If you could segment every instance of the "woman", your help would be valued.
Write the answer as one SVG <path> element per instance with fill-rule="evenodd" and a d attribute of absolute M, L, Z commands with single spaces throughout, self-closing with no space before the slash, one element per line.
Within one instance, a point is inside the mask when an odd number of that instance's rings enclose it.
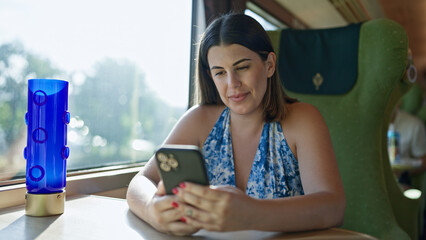
<path fill-rule="evenodd" d="M 182 183 L 173 191 L 175 195 L 166 195 L 153 157 L 130 183 L 127 198 L 131 211 L 160 231 L 176 235 L 189 235 L 201 229 L 213 231 L 259 230 L 270 231 L 296 231 L 326 228 L 342 224 L 345 206 L 345 197 L 328 130 L 322 117 L 317 109 L 310 105 L 298 102 L 286 96 L 281 85 L 276 69 L 276 56 L 270 41 L 264 29 L 253 18 L 240 14 L 229 14 L 216 19 L 207 29 L 200 42 L 197 73 L 198 105 L 190 109 L 178 122 L 165 141 L 166 144 L 183 144 L 196 145 L 202 148 L 211 185 L 207 187 L 187 182 Z"/>

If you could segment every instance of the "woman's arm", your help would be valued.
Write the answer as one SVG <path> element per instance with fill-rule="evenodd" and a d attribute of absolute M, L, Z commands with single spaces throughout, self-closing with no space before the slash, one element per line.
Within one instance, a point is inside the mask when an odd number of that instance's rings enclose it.
<path fill-rule="evenodd" d="M 182 236 L 185 235 L 190 235 L 198 231 L 199 229 L 193 226 L 191 226 L 180 221 L 181 215 L 174 207 L 177 201 L 175 196 L 167 195 L 166 196 L 164 186 L 161 181 L 158 186 L 148 176 L 152 175 L 154 169 L 151 164 L 147 164 L 132 180 L 129 186 L 126 198 L 130 209 L 133 213 L 159 231 L 170 234 Z M 151 158 L 150 163 L 153 162 Z"/>
<path fill-rule="evenodd" d="M 320 192 L 299 196 L 268 200 L 259 200 L 250 197 L 237 188 L 233 187 L 207 187 L 191 183 L 185 182 L 183 187 L 178 187 L 176 196 L 179 197 L 179 203 L 184 202 L 187 204 L 179 204 L 178 210 L 187 223 L 195 227 L 213 231 L 227 231 L 250 230 L 273 231 L 287 232 L 320 229 L 337 226 L 342 223 L 344 208 L 340 200 L 331 193 L 327 192 Z"/>
<path fill-rule="evenodd" d="M 304 205 L 311 211 L 305 212 L 302 211 L 301 217 L 311 217 L 306 223 L 313 227 L 320 228 L 335 226 L 343 224 L 344 214 L 346 203 L 343 187 L 328 128 L 320 112 L 314 106 L 304 103 L 291 104 L 292 106 L 288 124 L 292 127 L 291 133 L 294 137 L 296 145 L 296 152 L 303 186 L 306 198 Z"/>
<path fill-rule="evenodd" d="M 175 208 L 176 204 L 176 197 L 165 195 L 164 187 L 160 181 L 160 177 L 157 170 L 155 156 L 153 156 L 137 175 L 131 181 L 128 189 L 126 198 L 130 209 L 133 213 L 151 225 L 159 231 L 166 232 L 176 235 L 187 235 L 198 231 L 198 228 L 185 224 L 180 221 L 181 216 Z M 203 133 L 198 126 L 200 122 L 205 123 L 207 122 L 200 121 L 200 117 L 206 117 L 205 108 L 201 107 L 195 107 L 187 112 L 178 122 L 164 142 L 170 144 L 183 144 L 198 145 L 202 136 L 200 133 Z"/>
<path fill-rule="evenodd" d="M 126 199 L 128 203 L 129 207 L 135 215 L 147 222 L 150 222 L 148 212 L 148 207 L 149 203 L 154 197 L 156 195 L 158 182 L 158 174 L 154 174 L 155 166 L 152 166 L 154 162 L 152 157 L 149 162 L 145 165 L 139 173 L 137 173 L 131 181 L 128 188 Z"/>
<path fill-rule="evenodd" d="M 229 231 L 249 229 L 272 231 L 296 231 L 326 228 L 341 225 L 343 221 L 345 206 L 345 197 L 328 130 L 320 113 L 312 105 L 298 103 L 293 105 L 285 122 L 285 130 L 286 138 L 292 142 L 291 147 L 298 159 L 300 172 L 305 195 L 271 200 L 259 200 L 248 197 L 241 191 L 235 188 L 226 187 L 212 188 L 186 183 L 179 188 L 177 195 L 182 202 L 187 202 L 178 208 L 188 224 L 209 230 L 218 231 Z"/>

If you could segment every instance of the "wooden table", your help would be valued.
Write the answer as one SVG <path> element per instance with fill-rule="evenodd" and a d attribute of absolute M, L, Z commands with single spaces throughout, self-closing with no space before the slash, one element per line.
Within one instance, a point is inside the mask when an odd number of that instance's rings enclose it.
<path fill-rule="evenodd" d="M 19 239 L 52 239 L 56 240 L 63 239 L 120 239 L 124 240 L 131 239 L 239 239 L 350 239 L 376 239 L 372 237 L 364 234 L 337 228 L 334 228 L 325 230 L 295 233 L 284 233 L 253 231 L 242 231 L 222 233 L 203 231 L 203 230 L 190 237 L 176 237 L 158 232 L 134 215 L 129 209 L 125 200 L 113 198 L 94 196 L 80 196 L 66 201 L 64 214 L 56 216 L 46 217 L 31 217 L 25 215 L 24 206 L 4 209 L 0 210 L 0 239 L 6 239 L 10 240 Z"/>

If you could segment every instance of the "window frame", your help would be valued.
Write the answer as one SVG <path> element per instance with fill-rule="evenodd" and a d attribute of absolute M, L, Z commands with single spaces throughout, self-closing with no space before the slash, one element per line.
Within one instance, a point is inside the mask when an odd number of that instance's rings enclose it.
<path fill-rule="evenodd" d="M 67 177 L 65 190 L 66 192 L 66 196 L 83 195 L 87 195 L 110 191 L 122 188 L 127 188 L 131 180 L 140 170 L 144 166 L 148 160 L 142 162 L 126 164 L 127 165 L 118 165 L 79 170 L 67 172 Z M 0 181 L 0 209 L 17 206 L 25 204 L 25 195 L 27 191 L 24 177 L 19 179 Z M 190 53 L 190 57 L 188 107 L 189 108 L 192 104 L 195 68 L 194 58 L 195 60 L 197 46 L 194 43 L 198 42 L 198 36 L 197 34 L 200 30 L 195 27 L 199 21 L 200 17 L 200 6 L 202 6 L 202 0 L 192 0 L 191 38 L 190 39 L 191 48 Z"/>
<path fill-rule="evenodd" d="M 144 163 L 137 166 L 130 166 L 118 168 L 110 169 L 113 167 L 81 171 L 67 174 L 67 181 L 65 190 L 66 192 L 66 196 L 83 195 L 88 195 L 117 189 L 127 187 L 130 181 L 145 164 Z M 12 185 L 4 186 L 0 187 L 0 209 L 21 205 L 25 204 L 25 195 L 27 191 L 25 181 L 25 179 L 20 179 L 21 183 L 16 183 Z"/>

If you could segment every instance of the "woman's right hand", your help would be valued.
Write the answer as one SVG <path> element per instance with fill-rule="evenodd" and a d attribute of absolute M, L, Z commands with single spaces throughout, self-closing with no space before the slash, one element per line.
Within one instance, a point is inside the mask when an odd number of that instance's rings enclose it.
<path fill-rule="evenodd" d="M 149 222 L 156 230 L 170 234 L 180 236 L 191 235 L 200 229 L 189 225 L 181 221 L 182 213 L 176 209 L 178 205 L 177 197 L 173 195 L 166 195 L 164 185 L 162 181 L 160 181 L 157 187 L 158 190 L 147 206 L 150 222 Z"/>

